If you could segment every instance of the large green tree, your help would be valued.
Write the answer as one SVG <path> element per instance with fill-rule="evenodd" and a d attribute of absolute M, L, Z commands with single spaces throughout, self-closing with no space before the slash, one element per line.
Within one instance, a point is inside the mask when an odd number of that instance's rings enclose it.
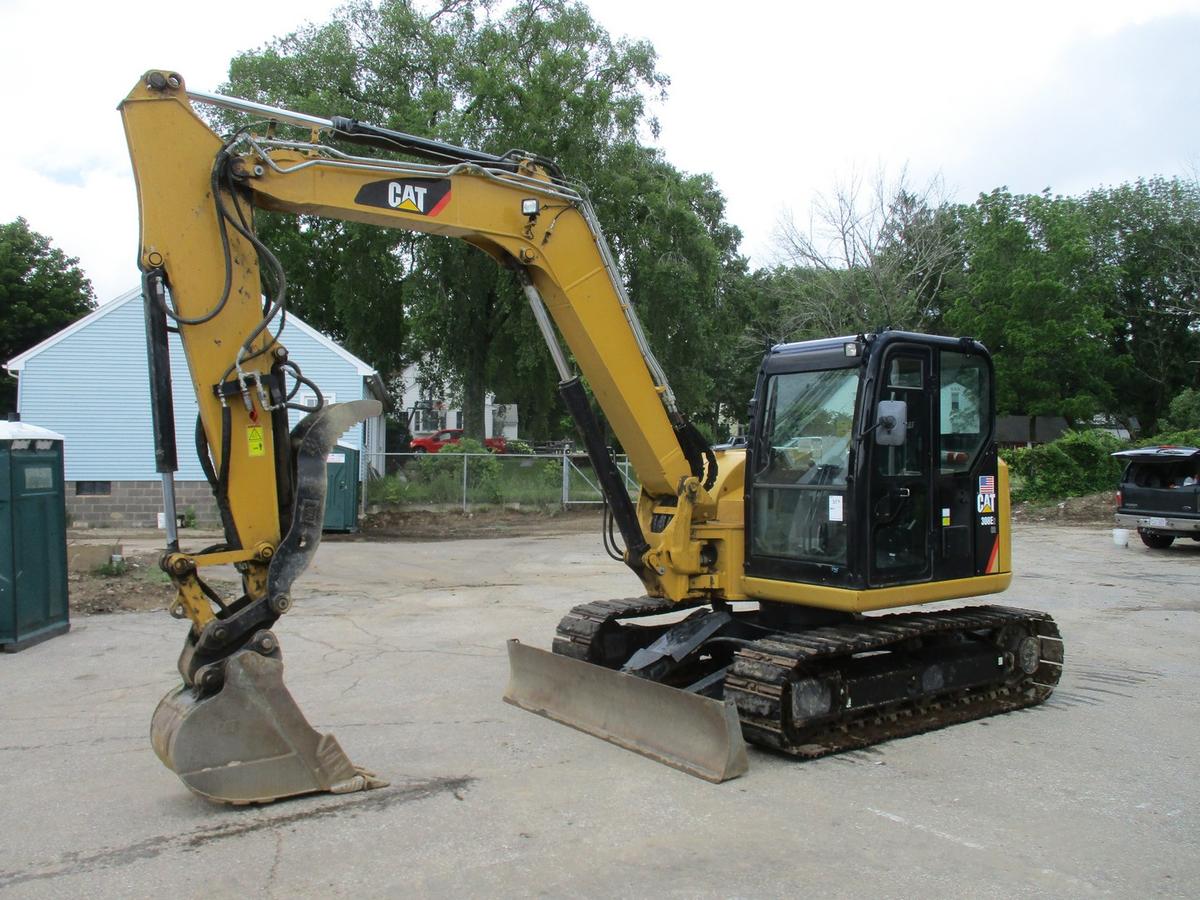
<path fill-rule="evenodd" d="M 1135 417 L 1143 432 L 1152 434 L 1171 402 L 1184 388 L 1200 386 L 1200 277 L 1200 185 L 1179 179 L 1152 178 L 1088 192 L 1081 200 L 1087 217 L 1095 255 L 1112 275 L 1112 289 L 1107 296 L 1107 313 L 1110 324 L 1109 347 L 1118 363 L 1109 372 L 1116 400 L 1111 411 L 1132 423 Z"/>
<path fill-rule="evenodd" d="M 724 221 L 724 201 L 709 178 L 683 175 L 641 142 L 657 129 L 646 105 L 666 87 L 650 44 L 612 39 L 581 4 L 550 0 L 524 0 L 495 15 L 491 3 L 468 0 L 423 6 L 406 0 L 387 0 L 379 5 L 352 3 L 336 11 L 328 23 L 312 26 L 232 61 L 228 90 L 239 95 L 326 115 L 339 114 L 500 154 L 516 146 L 552 158 L 572 177 L 587 184 L 640 311 L 689 412 L 711 413 L 713 320 L 722 315 L 722 287 L 745 266 L 735 253 L 739 234 Z M 556 379 L 513 277 L 485 255 L 460 242 L 333 222 L 264 218 L 260 230 L 291 272 L 296 309 L 380 367 L 394 373 L 405 360 L 422 359 L 460 386 L 468 431 L 482 433 L 483 397 L 488 388 L 520 404 L 526 430 L 549 429 L 558 418 L 552 388 Z M 372 282 L 365 302 L 357 281 L 368 271 Z"/>
<path fill-rule="evenodd" d="M 1107 301 L 1113 290 L 1113 271 L 1094 253 L 1087 215 L 1080 201 L 1048 194 L 1017 195 L 999 188 L 961 210 L 966 276 L 947 302 L 945 321 L 950 330 L 982 339 L 994 356 L 997 374 L 997 397 L 999 413 L 1064 416 L 1072 423 L 1085 421 L 1114 405 L 1111 383 L 1113 361 L 1107 340 L 1112 328 Z"/>
<path fill-rule="evenodd" d="M 53 247 L 49 238 L 32 230 L 22 217 L 0 226 L 0 362 L 5 361 L 35 345 L 90 311 L 95 305 L 91 284 L 78 265 L 78 259 L 66 256 L 60 249 Z M 0 378 L 0 413 L 16 409 L 16 385 L 12 378 Z"/>

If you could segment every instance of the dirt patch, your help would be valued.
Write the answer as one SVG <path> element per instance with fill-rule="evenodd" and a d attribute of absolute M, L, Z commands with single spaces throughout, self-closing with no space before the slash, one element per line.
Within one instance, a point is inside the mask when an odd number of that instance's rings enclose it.
<path fill-rule="evenodd" d="M 122 611 L 142 611 L 167 608 L 174 595 L 174 589 L 166 574 L 157 567 L 157 554 L 125 556 L 124 561 L 117 565 L 98 566 L 89 571 L 69 572 L 68 577 L 68 589 L 71 613 L 76 614 L 98 614 Z"/>
<path fill-rule="evenodd" d="M 504 509 L 489 509 L 465 512 L 458 510 L 423 510 L 410 507 L 384 508 L 367 516 L 359 533 L 350 535 L 326 535 L 323 540 L 348 540 L 433 541 L 478 538 L 513 538 L 599 531 L 601 524 L 601 512 L 599 508 L 590 507 L 582 509 L 535 511 Z"/>
<path fill-rule="evenodd" d="M 504 538 L 550 536 L 571 533 L 600 532 L 601 512 L 595 508 L 543 511 L 499 509 L 463 513 L 459 510 L 422 510 L 409 508 L 382 510 L 367 517 L 360 532 L 348 535 L 325 534 L 323 541 L 439 541 L 478 538 Z M 68 586 L 71 611 L 76 615 L 104 614 L 125 611 L 167 610 L 175 595 L 174 587 L 157 564 L 159 552 L 141 553 L 126 549 L 123 563 L 119 565 L 97 565 L 68 573 Z M 102 551 L 97 558 L 108 558 L 110 549 L 121 547 L 119 542 L 89 536 Z M 210 576 L 205 579 L 223 595 L 237 589 L 233 583 L 227 584 Z"/>
<path fill-rule="evenodd" d="M 1013 520 L 1018 523 L 1043 522 L 1054 522 L 1071 525 L 1110 526 L 1114 525 L 1115 504 L 1113 492 L 1101 492 L 1095 494 L 1069 498 L 1061 501 L 1046 503 L 1023 502 L 1013 504 Z"/>

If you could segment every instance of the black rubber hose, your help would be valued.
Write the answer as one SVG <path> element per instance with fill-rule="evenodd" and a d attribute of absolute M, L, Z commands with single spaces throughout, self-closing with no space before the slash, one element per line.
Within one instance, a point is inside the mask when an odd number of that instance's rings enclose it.
<path fill-rule="evenodd" d="M 195 431 L 195 443 L 197 455 L 204 474 L 209 484 L 215 491 L 218 487 L 217 475 L 213 466 L 209 445 L 201 416 L 197 415 Z"/>

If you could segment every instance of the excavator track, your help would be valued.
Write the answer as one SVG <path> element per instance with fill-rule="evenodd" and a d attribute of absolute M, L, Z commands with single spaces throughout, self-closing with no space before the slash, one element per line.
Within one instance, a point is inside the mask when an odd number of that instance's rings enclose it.
<path fill-rule="evenodd" d="M 847 624 L 776 633 L 741 643 L 724 678 L 724 697 L 736 704 L 744 736 L 748 741 L 803 758 L 816 758 L 1034 705 L 1049 697 L 1060 677 L 1063 654 L 1060 632 L 1046 613 L 1004 607 L 982 606 L 927 613 L 907 613 L 859 618 Z M 582 604 L 561 620 L 553 645 L 554 653 L 615 669 L 669 626 L 642 626 L 621 622 L 700 606 L 642 597 Z"/>
<path fill-rule="evenodd" d="M 1048 698 L 1060 678 L 1063 653 L 1060 631 L 1048 614 L 1033 611 L 985 606 L 930 613 L 911 613 L 864 618 L 848 626 L 819 628 L 797 634 L 775 634 L 738 651 L 725 682 L 725 696 L 736 702 L 746 739 L 803 758 L 815 758 L 1034 705 Z M 876 654 L 933 639 L 945 647 L 964 636 L 995 643 L 997 664 L 992 673 L 977 670 L 959 676 L 974 684 L 942 690 L 935 684 L 921 684 L 921 666 L 914 667 L 909 690 L 913 698 L 873 697 L 869 673 L 853 682 L 845 677 L 844 666 L 860 654 Z M 800 716 L 814 684 L 834 685 L 827 715 Z M 1024 665 L 1009 656 L 1025 651 Z M 861 707 L 856 701 L 856 692 L 864 695 Z"/>
<path fill-rule="evenodd" d="M 634 652 L 657 636 L 656 632 L 664 630 L 651 627 L 621 625 L 618 620 L 649 617 L 704 606 L 704 601 L 672 603 L 662 598 L 638 597 L 589 602 L 575 607 L 560 621 L 552 647 L 553 653 L 612 668 L 619 667 Z"/>

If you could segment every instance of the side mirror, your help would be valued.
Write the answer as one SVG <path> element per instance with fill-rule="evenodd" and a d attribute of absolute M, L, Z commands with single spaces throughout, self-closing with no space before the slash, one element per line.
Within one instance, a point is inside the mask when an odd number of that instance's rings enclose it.
<path fill-rule="evenodd" d="M 905 401 L 891 401 L 885 400 L 878 403 L 875 423 L 873 427 L 876 444 L 884 446 L 900 446 L 905 443 L 907 428 L 907 405 Z"/>

